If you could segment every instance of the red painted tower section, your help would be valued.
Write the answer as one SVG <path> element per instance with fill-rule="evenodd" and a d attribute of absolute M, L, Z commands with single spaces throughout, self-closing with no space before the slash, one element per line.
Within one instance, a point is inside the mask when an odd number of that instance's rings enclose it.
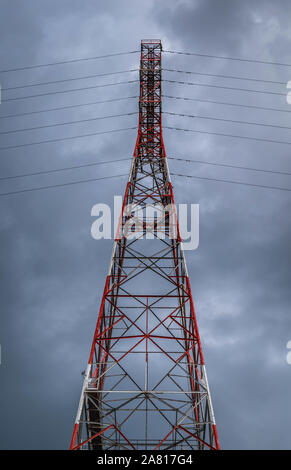
<path fill-rule="evenodd" d="M 162 133 L 161 64 L 162 46 L 159 40 L 141 41 L 139 119 L 138 134 L 108 274 L 106 280 L 82 391 L 70 448 L 74 450 L 79 449 L 111 450 L 136 449 L 184 450 L 219 449 L 219 443 L 191 290 L 175 208 L 172 188 Z M 144 217 L 144 209 L 152 209 L 152 217 Z"/>

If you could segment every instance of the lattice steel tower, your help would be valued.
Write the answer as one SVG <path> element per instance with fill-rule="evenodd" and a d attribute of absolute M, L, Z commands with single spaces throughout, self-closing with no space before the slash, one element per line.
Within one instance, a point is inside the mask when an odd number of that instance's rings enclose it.
<path fill-rule="evenodd" d="M 85 376 L 70 449 L 120 450 L 125 449 L 219 449 L 219 444 L 188 274 L 180 235 L 175 212 L 173 193 L 162 134 L 161 63 L 162 46 L 159 40 L 146 40 L 141 42 L 139 116 L 138 134 L 108 274 L 105 285 L 87 369 Z M 145 207 L 153 209 L 153 218 L 143 217 Z M 131 238 L 133 226 L 136 234 Z"/>

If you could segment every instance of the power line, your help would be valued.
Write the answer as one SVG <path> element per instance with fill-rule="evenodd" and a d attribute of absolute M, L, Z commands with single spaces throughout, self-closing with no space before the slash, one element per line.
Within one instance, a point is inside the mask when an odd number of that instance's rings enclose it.
<path fill-rule="evenodd" d="M 68 90 L 55 91 L 31 95 L 22 96 L 18 97 L 3 99 L 2 102 L 8 102 L 39 97 L 73 92 L 106 87 L 110 86 L 126 84 L 133 83 L 137 83 L 139 80 L 128 80 L 130 81 L 125 81 L 113 83 L 110 83 L 85 87 L 81 87 Z M 285 93 L 257 90 L 241 88 L 224 86 L 198 83 L 164 79 L 164 82 L 195 86 L 207 87 L 225 89 L 248 92 L 283 96 L 287 95 Z"/>
<path fill-rule="evenodd" d="M 24 193 L 37 191 L 68 186 L 73 185 L 108 179 L 120 177 L 127 176 L 127 174 L 120 174 L 118 175 L 113 175 L 96 178 L 92 178 L 83 180 L 79 180 L 72 182 L 58 184 L 25 189 L 22 190 L 12 191 L 4 193 L 0 193 L 0 197 L 9 196 Z M 286 188 L 264 185 L 240 182 L 229 180 L 213 178 L 196 176 L 192 175 L 186 175 L 175 173 L 171 175 L 186 178 L 194 178 L 196 179 L 212 181 L 228 183 L 247 186 L 257 187 L 267 189 L 277 190 L 284 191 L 291 191 L 291 188 Z"/>
<path fill-rule="evenodd" d="M 190 52 L 177 51 L 167 50 L 163 50 L 163 52 L 167 53 L 183 55 L 194 56 L 204 57 L 211 58 L 227 60 L 238 61 L 244 62 L 257 63 L 270 65 L 289 66 L 290 68 L 291 64 L 278 62 L 263 60 L 257 59 L 243 58 L 226 56 L 214 55 L 198 53 Z"/>
<path fill-rule="evenodd" d="M 7 91 L 14 90 L 22 88 L 26 88 L 30 87 L 46 85 L 52 84 L 63 83 L 67 82 L 72 81 L 87 79 L 99 77 L 109 76 L 119 74 L 134 72 L 138 71 L 138 69 L 130 69 L 128 70 L 118 71 L 114 72 L 98 74 L 94 74 L 85 76 L 77 77 L 66 79 L 57 80 L 44 82 L 39 82 L 30 84 L 22 85 L 11 87 L 2 88 L 2 91 Z"/>
<path fill-rule="evenodd" d="M 171 115 L 175 116 L 186 117 L 201 119 L 213 120 L 227 122 L 239 124 L 244 124 L 257 126 L 261 126 L 274 128 L 285 129 L 291 130 L 291 127 L 286 126 L 269 124 L 256 122 L 248 121 L 235 120 L 231 119 L 226 119 L 222 118 L 205 116 L 197 115 L 184 114 L 180 113 L 169 112 L 163 111 L 163 114 Z"/>
<path fill-rule="evenodd" d="M 65 171 L 101 165 L 104 164 L 108 164 L 131 160 L 131 157 L 121 158 L 122 159 L 108 160 L 88 163 L 86 164 L 76 165 L 54 169 L 28 173 L 17 175 L 13 175 L 4 177 L 0 177 L 0 181 L 15 179 L 19 178 L 43 175 Z M 201 160 L 193 159 L 189 159 L 174 157 L 166 157 L 170 160 L 180 161 L 190 163 L 195 163 L 204 164 L 221 167 L 225 167 L 237 169 L 248 170 L 259 172 L 289 176 L 291 176 L 291 173 L 273 170 L 269 170 L 250 167 L 240 166 L 235 165 L 212 162 Z"/>
<path fill-rule="evenodd" d="M 220 101 L 210 100 L 205 100 L 196 98 L 182 97 L 173 96 L 167 95 L 163 95 L 164 98 L 180 100 L 191 101 L 206 103 L 215 104 L 225 105 L 230 106 L 241 107 L 246 108 L 263 110 L 279 112 L 291 113 L 291 110 L 269 107 L 265 107 L 253 105 L 248 105 L 236 103 L 232 103 Z"/>
<path fill-rule="evenodd" d="M 207 84 L 197 83 L 193 82 L 189 82 L 174 80 L 163 79 L 164 82 L 180 84 L 185 85 L 197 86 L 214 88 L 225 89 L 230 90 L 247 92 L 263 94 L 268 94 L 282 96 L 286 96 L 286 93 L 282 93 L 269 91 L 256 90 L 243 88 L 231 87 L 219 85 Z"/>
<path fill-rule="evenodd" d="M 262 188 L 267 189 L 279 190 L 284 191 L 291 191 L 291 188 L 285 188 L 273 186 L 263 185 L 250 183 L 240 182 L 235 181 L 231 180 L 219 179 L 215 178 L 205 177 L 190 175 L 184 175 L 175 173 L 171 173 L 172 175 L 180 177 L 189 178 L 193 178 L 202 180 L 206 180 L 220 182 L 235 184 L 249 186 Z"/>
<path fill-rule="evenodd" d="M 100 101 L 90 102 L 72 105 L 63 106 L 59 107 L 49 108 L 33 111 L 22 113 L 13 114 L 2 116 L 0 116 L 0 119 L 4 119 L 16 117 L 20 117 L 24 116 L 29 115 L 44 113 L 61 110 L 76 108 L 86 106 L 90 106 L 98 104 L 104 104 L 106 103 L 119 101 L 129 99 L 134 99 L 138 98 L 137 94 L 136 96 L 131 96 L 112 99 Z"/>
<path fill-rule="evenodd" d="M 229 75 L 207 73 L 205 73 L 193 71 L 188 71 L 173 69 L 163 68 L 164 71 L 177 73 L 190 74 L 206 76 L 210 77 L 214 77 L 231 79 L 242 80 L 258 82 L 268 83 L 273 84 L 277 84 L 286 85 L 287 81 L 283 82 L 279 81 L 268 80 L 253 78 L 248 77 L 244 77 Z"/>
<path fill-rule="evenodd" d="M 94 60 L 112 57 L 132 54 L 140 52 L 136 50 L 136 51 L 121 52 L 99 56 L 97 56 L 81 58 L 65 60 L 50 63 L 31 65 L 14 68 L 0 70 L 0 73 L 4 73 L 18 71 L 31 69 L 45 67 L 57 65 L 73 63 L 77 62 Z"/>
<path fill-rule="evenodd" d="M 211 135 L 221 136 L 235 138 L 250 140 L 262 142 L 264 142 L 282 144 L 291 145 L 291 142 L 285 141 L 276 140 L 246 136 L 229 134 L 214 132 L 200 130 L 190 129 L 181 128 L 166 126 L 164 126 L 164 129 L 177 130 L 179 131 L 192 132 Z"/>
<path fill-rule="evenodd" d="M 124 131 L 129 130 L 135 130 L 137 129 L 136 125 L 135 127 L 130 127 L 119 129 L 115 129 L 104 131 L 86 134 L 66 137 L 54 139 L 44 140 L 36 142 L 33 142 L 16 145 L 3 147 L 0 147 L 0 151 L 2 150 L 6 150 L 24 147 L 37 145 L 41 144 L 52 143 L 63 141 L 66 141 L 80 138 L 89 137 L 98 135 Z"/>
<path fill-rule="evenodd" d="M 0 135 L 10 134 L 29 131 L 42 129 L 47 128 L 59 127 L 60 126 L 69 125 L 78 123 L 91 122 L 98 120 L 112 118 L 127 116 L 138 114 L 138 112 L 132 112 L 128 113 L 125 113 L 113 115 L 95 117 L 93 118 L 83 119 L 79 120 L 62 122 L 62 123 L 44 125 L 35 127 L 19 129 L 0 132 Z"/>
<path fill-rule="evenodd" d="M 0 147 L 0 151 L 37 145 L 42 144 L 51 143 L 70 140 L 98 135 L 129 130 L 134 130 L 138 128 L 135 126 L 119 129 L 115 129 L 93 133 L 72 136 L 46 140 L 15 145 L 12 146 Z M 192 132 L 204 134 L 221 136 L 228 137 L 243 139 L 265 142 L 283 144 L 291 145 L 291 142 L 267 139 L 254 137 L 229 134 L 213 132 L 200 130 L 181 128 L 174 127 L 168 126 L 164 126 L 164 129 L 183 131 L 188 132 Z"/>
<path fill-rule="evenodd" d="M 133 51 L 129 51 L 109 54 L 97 56 L 85 57 L 73 59 L 64 60 L 41 64 L 25 65 L 21 67 L 17 67 L 4 69 L 0 70 L 0 73 L 6 73 L 11 72 L 45 67 L 66 64 L 84 61 L 88 61 L 95 60 L 124 55 L 128 55 L 132 54 L 139 53 L 138 49 Z M 192 56 L 196 56 L 212 58 L 227 60 L 232 60 L 246 62 L 266 64 L 270 65 L 291 66 L 291 64 L 286 63 L 263 60 L 238 57 L 230 57 L 218 55 L 214 55 L 181 51 L 165 50 L 162 52 L 167 53 Z"/>
<path fill-rule="evenodd" d="M 37 145 L 49 143 L 53 143 L 57 142 L 64 141 L 93 136 L 110 133 L 137 129 L 137 126 L 118 129 L 113 129 L 111 130 L 72 136 L 45 140 L 15 145 L 12 146 L 0 147 L 0 151 Z M 183 131 L 188 132 L 192 132 L 211 135 L 221 136 L 235 138 L 251 140 L 263 142 L 291 145 L 291 142 L 253 137 L 249 136 L 236 135 L 214 132 L 200 130 L 181 128 L 174 127 L 168 126 L 164 126 L 164 129 Z"/>
<path fill-rule="evenodd" d="M 38 94 L 23 96 L 12 98 L 10 98 L 2 100 L 2 104 L 4 102 L 8 102 L 32 98 L 46 96 L 58 94 L 68 93 L 77 91 L 81 91 L 86 90 L 99 88 L 111 86 L 124 84 L 135 83 L 139 81 L 140 80 L 133 80 L 129 81 L 125 81 L 113 83 L 109 83 L 100 85 L 97 85 L 66 90 L 59 91 L 49 92 Z"/>
<path fill-rule="evenodd" d="M 214 166 L 232 168 L 236 169 L 249 170 L 259 172 L 274 174 L 289 176 L 291 176 L 291 173 L 287 172 L 272 170 L 262 169 L 252 167 L 240 166 L 230 164 L 226 164 L 213 162 L 205 161 L 203 160 L 189 159 L 174 157 L 166 157 L 170 160 L 183 161 L 183 162 L 192 163 L 196 163 L 210 165 Z"/>
<path fill-rule="evenodd" d="M 96 178 L 93 178 L 84 180 L 80 180 L 72 182 L 65 183 L 46 186 L 37 187 L 35 188 L 31 188 L 15 191 L 3 193 L 0 193 L 0 197 L 14 195 L 22 193 L 30 192 L 49 189 L 54 188 L 62 187 L 84 183 L 108 179 L 120 177 L 127 176 L 127 174 L 121 174 L 119 175 L 113 175 Z"/>
<path fill-rule="evenodd" d="M 28 84 L 2 88 L 2 91 L 7 91 L 38 86 L 55 84 L 94 78 L 101 77 L 109 76 L 128 73 L 136 72 L 140 70 L 135 68 L 136 69 L 131 69 L 119 71 L 86 75 L 71 78 L 41 82 L 30 83 Z M 280 81 L 268 80 L 246 77 L 218 74 L 198 72 L 196 71 L 186 71 L 182 70 L 174 69 L 163 68 L 162 70 L 169 72 L 205 76 L 223 78 L 249 81 L 286 85 L 286 81 L 282 82 Z"/>
<path fill-rule="evenodd" d="M 99 101 L 96 101 L 78 104 L 51 108 L 47 108 L 39 110 L 21 113 L 12 114 L 1 116 L 0 115 L 0 119 L 5 119 L 43 113 L 54 111 L 70 109 L 86 106 L 92 106 L 98 104 L 102 104 L 130 99 L 137 99 L 138 97 L 136 94 L 135 96 L 131 96 L 112 99 Z M 216 104 L 230 106 L 239 107 L 262 110 L 273 111 L 278 112 L 291 113 L 291 110 L 269 107 L 265 107 L 253 105 L 248 105 L 237 103 L 232 103 L 220 101 L 199 99 L 197 98 L 182 97 L 167 95 L 163 95 L 163 98 L 199 102 L 212 104 Z"/>
<path fill-rule="evenodd" d="M 36 172 L 17 175 L 13 175 L 4 177 L 0 177 L 0 181 L 4 181 L 14 179 L 26 177 L 36 176 L 54 173 L 76 169 L 84 168 L 89 167 L 105 164 L 115 163 L 118 162 L 131 160 L 131 158 L 123 158 L 121 159 L 109 160 L 105 161 L 95 162 L 67 167 L 60 168 L 56 169 L 46 170 Z"/>

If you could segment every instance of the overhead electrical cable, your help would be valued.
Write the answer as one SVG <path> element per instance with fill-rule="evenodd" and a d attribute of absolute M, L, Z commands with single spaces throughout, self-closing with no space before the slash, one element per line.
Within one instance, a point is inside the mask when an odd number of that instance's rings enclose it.
<path fill-rule="evenodd" d="M 105 131 L 90 133 L 85 134 L 81 135 L 77 135 L 59 138 L 26 143 L 15 145 L 3 147 L 0 147 L 0 151 L 3 150 L 7 150 L 31 146 L 42 144 L 53 143 L 63 141 L 67 141 L 75 139 L 89 137 L 98 135 L 111 133 L 137 129 L 136 125 L 135 127 L 130 127 L 118 129 L 114 129 Z"/>
<path fill-rule="evenodd" d="M 285 191 L 291 192 L 291 188 L 285 188 L 274 186 L 264 185 L 252 183 L 241 182 L 230 180 L 214 178 L 198 176 L 194 175 L 188 175 L 173 173 L 171 173 L 172 175 L 185 178 L 193 178 L 201 180 L 206 180 L 220 182 L 235 184 L 240 185 L 256 187 L 260 188 L 276 190 Z"/>
<path fill-rule="evenodd" d="M 4 69 L 0 70 L 0 73 L 5 73 L 24 70 L 39 68 L 51 66 L 67 64 L 79 62 L 84 61 L 88 61 L 106 58 L 124 55 L 134 54 L 140 52 L 136 50 L 137 51 L 131 51 L 115 53 L 98 56 L 85 57 L 73 59 L 69 59 L 65 60 L 41 64 L 27 65 L 19 67 L 11 68 Z"/>
<path fill-rule="evenodd" d="M 34 188 L 30 188 L 21 190 L 13 191 L 2 193 L 0 193 L 0 197 L 13 195 L 30 192 L 43 190 L 62 187 L 79 184 L 108 179 L 120 177 L 127 176 L 127 174 L 120 174 L 118 175 L 113 175 L 95 178 L 93 178 L 71 182 L 52 185 L 38 187 Z"/>
<path fill-rule="evenodd" d="M 242 88 L 232 87 L 219 85 L 190 82 L 181 81 L 175 80 L 163 79 L 164 82 L 186 85 L 194 86 L 207 87 L 214 88 L 231 90 L 236 91 L 248 92 L 253 93 L 266 94 L 282 96 L 286 96 L 286 93 L 275 92 L 269 91 L 258 90 Z"/>
<path fill-rule="evenodd" d="M 134 83 L 138 82 L 140 80 L 131 80 L 129 81 L 125 81 L 113 83 L 110 83 L 99 85 L 90 86 L 71 89 L 69 90 L 65 90 L 55 91 L 37 94 L 32 95 L 28 95 L 11 98 L 7 98 L 2 100 L 2 104 L 4 102 L 9 102 L 21 100 L 25 99 L 29 99 L 38 97 L 47 96 L 58 94 L 70 93 L 71 92 L 87 90 L 106 87 L 125 84 Z"/>
<path fill-rule="evenodd" d="M 178 73 L 194 75 L 200 75 L 204 76 L 222 78 L 240 80 L 259 82 L 274 84 L 286 85 L 287 81 L 281 81 L 267 80 L 255 78 L 246 77 L 229 75 L 219 74 L 210 73 L 206 73 L 194 71 L 186 71 L 182 70 L 174 69 L 163 68 L 164 71 Z"/>
<path fill-rule="evenodd" d="M 102 177 L 79 180 L 71 182 L 38 187 L 6 192 L 4 193 L 0 193 L 0 197 L 15 195 L 23 193 L 31 192 L 49 189 L 62 187 L 91 182 L 120 177 L 127 176 L 127 174 L 121 174 L 117 175 L 113 175 L 107 176 Z M 285 191 L 290 192 L 291 188 L 285 188 L 274 186 L 264 185 L 252 183 L 240 182 L 232 180 L 221 179 L 215 178 L 205 177 L 193 175 L 185 175 L 177 173 L 172 173 L 173 176 L 181 177 L 186 178 L 193 178 L 201 180 L 220 182 L 254 187 L 266 189 Z"/>
<path fill-rule="evenodd" d="M 18 129 L 5 131 L 0 132 L 0 135 L 10 134 L 29 131 L 37 130 L 47 128 L 59 127 L 60 126 L 76 124 L 78 123 L 91 122 L 98 120 L 113 118 L 128 116 L 138 114 L 138 112 L 132 112 L 128 113 L 125 113 L 113 115 L 101 116 L 90 118 L 63 122 L 54 124 L 50 124 L 39 126 L 27 128 Z"/>
<path fill-rule="evenodd" d="M 63 110 L 81 107 L 86 106 L 90 106 L 98 104 L 103 104 L 111 102 L 115 102 L 130 99 L 134 99 L 138 98 L 137 94 L 136 96 L 130 96 L 106 100 L 83 103 L 58 107 L 50 108 L 21 113 L 12 114 L 1 116 L 0 115 L 0 119 L 5 119 L 24 116 L 37 114 L 50 112 L 53 111 Z"/>
<path fill-rule="evenodd" d="M 233 103 L 221 101 L 211 100 L 206 100 L 197 98 L 183 97 L 174 96 L 168 95 L 163 95 L 163 98 L 173 99 L 177 100 L 192 101 L 206 103 L 224 105 L 230 106 L 247 108 L 254 109 L 271 111 L 280 112 L 291 113 L 291 109 L 285 109 L 269 107 L 266 107 L 254 105 L 249 105 L 238 103 Z"/>
<path fill-rule="evenodd" d="M 24 85 L 20 85 L 11 87 L 2 87 L 2 91 L 7 91 L 38 86 L 49 85 L 68 82 L 73 81 L 84 80 L 93 78 L 109 76 L 127 73 L 137 72 L 140 70 L 136 68 L 126 70 L 116 71 L 105 73 L 101 73 L 86 75 L 70 78 L 40 82 L 29 83 Z M 209 73 L 193 71 L 188 71 L 176 69 L 163 68 L 162 70 L 167 72 L 187 74 L 190 75 L 198 75 L 210 77 L 224 78 L 229 79 L 241 80 L 266 83 L 286 85 L 287 81 L 281 81 L 269 80 L 247 77 L 229 75 Z"/>
<path fill-rule="evenodd" d="M 137 126 L 119 129 L 115 129 L 87 134 L 70 136 L 66 137 L 59 138 L 26 143 L 4 147 L 0 147 L 0 151 L 36 145 L 50 143 L 75 139 L 99 135 L 104 134 L 129 130 L 133 130 L 137 129 Z M 291 145 L 291 142 L 289 141 L 276 140 L 263 138 L 239 135 L 230 134 L 215 132 L 201 130 L 182 128 L 168 126 L 164 126 L 164 129 L 175 130 L 179 131 L 199 133 L 203 134 L 220 136 L 234 138 L 250 140 L 262 142 L 276 143 L 279 144 Z"/>
<path fill-rule="evenodd" d="M 272 124 L 262 123 L 250 121 L 246 121 L 230 119 L 221 118 L 208 116 L 195 115 L 180 113 L 178 113 L 163 111 L 163 114 L 174 116 L 185 117 L 200 119 L 212 120 L 219 121 L 228 122 L 238 124 L 245 124 L 250 125 L 267 127 L 283 129 L 291 130 L 291 126 L 285 126 Z"/>
<path fill-rule="evenodd" d="M 182 55 L 194 56 L 210 58 L 220 59 L 224 60 L 239 61 L 243 62 L 256 63 L 268 65 L 274 65 L 291 67 L 291 64 L 287 63 L 278 62 L 265 60 L 237 57 L 226 56 L 205 54 L 201 53 L 190 52 L 180 51 L 167 50 L 163 50 L 164 53 L 168 53 Z"/>
<path fill-rule="evenodd" d="M 51 81 L 43 82 L 39 82 L 30 84 L 22 85 L 11 87 L 2 87 L 2 91 L 7 91 L 37 86 L 48 85 L 62 83 L 73 81 L 88 79 L 100 77 L 109 76 L 118 74 L 134 72 L 138 71 L 138 69 L 128 69 L 130 70 L 117 71 L 108 73 L 96 74 L 88 75 L 84 76 L 65 79 Z"/>
<path fill-rule="evenodd" d="M 192 129 L 181 128 L 166 126 L 164 126 L 164 129 L 176 130 L 178 131 L 191 132 L 204 134 L 211 135 L 227 137 L 234 138 L 250 140 L 262 142 L 274 143 L 279 144 L 291 145 L 291 141 L 285 141 L 262 138 L 254 137 L 249 136 L 237 135 L 222 133 L 207 131 Z"/>
<path fill-rule="evenodd" d="M 67 167 L 57 168 L 58 169 L 45 170 L 34 172 L 22 174 L 6 176 L 7 177 L 0 177 L 0 181 L 4 181 L 14 179 L 35 176 L 44 175 L 66 171 L 77 169 L 85 168 L 105 164 L 117 163 L 118 162 L 131 160 L 131 158 L 127 157 L 129 158 L 126 158 L 111 160 L 95 162 L 87 163 L 88 164 L 75 165 Z"/>
<path fill-rule="evenodd" d="M 205 161 L 206 160 L 189 159 L 174 157 L 167 157 L 168 160 L 173 160 L 185 162 L 190 163 L 196 163 L 210 165 L 220 167 L 225 167 L 234 169 L 238 169 L 252 171 L 265 173 L 276 174 L 280 175 L 291 176 L 291 172 L 286 172 L 274 170 L 270 170 L 245 166 L 241 166 L 230 164 L 226 164 L 222 163 Z"/>
<path fill-rule="evenodd" d="M 99 161 L 59 168 L 48 170 L 44 170 L 21 174 L 2 177 L 0 177 L 0 181 L 4 181 L 8 180 L 41 175 L 44 175 L 77 169 L 120 162 L 124 161 L 128 161 L 132 159 L 132 157 L 127 157 L 119 159 Z M 291 172 L 278 171 L 244 166 L 240 166 L 231 164 L 227 164 L 216 162 L 211 162 L 203 160 L 181 158 L 177 157 L 169 157 L 168 155 L 167 159 L 170 160 L 179 161 L 189 163 L 195 163 L 214 166 L 217 167 L 223 167 L 235 169 L 245 170 L 258 172 L 265 173 L 282 175 L 287 176 L 291 176 Z"/>

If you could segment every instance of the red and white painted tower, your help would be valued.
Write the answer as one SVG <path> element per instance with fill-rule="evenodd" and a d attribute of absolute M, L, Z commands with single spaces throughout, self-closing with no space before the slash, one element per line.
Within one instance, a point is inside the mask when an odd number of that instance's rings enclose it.
<path fill-rule="evenodd" d="M 191 290 L 176 213 L 163 209 L 174 205 L 173 193 L 162 134 L 161 64 L 162 46 L 160 40 L 146 40 L 141 42 L 139 116 L 138 134 L 111 261 L 105 285 L 71 442 L 71 449 L 121 450 L 126 449 L 161 449 L 182 450 L 219 449 L 219 443 Z M 151 207 L 155 214 L 151 220 L 139 216 L 145 207 Z M 173 231 L 170 221 L 174 218 L 177 224 Z M 135 227 L 135 237 L 130 237 L 131 227 Z"/>

